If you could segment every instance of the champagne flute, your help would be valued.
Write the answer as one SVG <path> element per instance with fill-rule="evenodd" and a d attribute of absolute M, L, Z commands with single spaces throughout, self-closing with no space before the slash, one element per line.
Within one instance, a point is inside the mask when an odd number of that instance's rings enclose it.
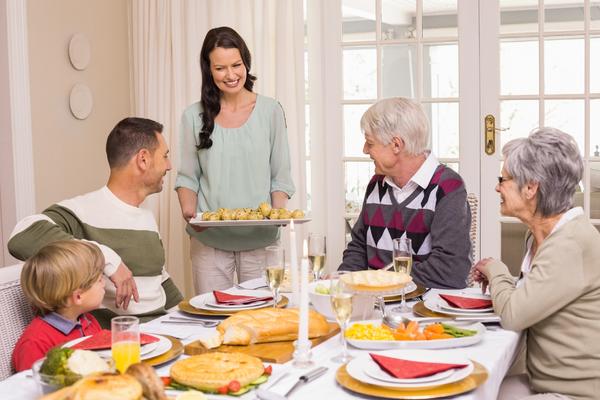
<path fill-rule="evenodd" d="M 324 270 L 326 258 L 326 238 L 324 235 L 315 233 L 310 233 L 308 239 L 308 257 L 310 265 L 315 281 L 319 279 L 322 272 Z"/>
<path fill-rule="evenodd" d="M 330 281 L 330 298 L 332 309 L 341 328 L 340 334 L 342 347 L 342 353 L 330 359 L 335 362 L 345 363 L 349 361 L 353 358 L 348 352 L 347 347 L 347 342 L 345 336 L 345 332 L 352 313 L 352 301 L 353 293 L 349 287 L 345 284 L 341 278 L 344 274 L 344 271 L 340 271 L 332 274 Z"/>
<path fill-rule="evenodd" d="M 412 246 L 411 239 L 405 237 L 393 239 L 393 267 L 395 272 L 402 272 L 410 276 L 412 267 Z M 405 312 L 409 312 L 410 308 L 407 306 L 405 298 L 405 287 L 403 287 L 401 294 L 401 303 L 399 307 L 393 309 L 393 311 Z"/>
<path fill-rule="evenodd" d="M 116 368 L 123 374 L 131 364 L 140 363 L 141 357 L 139 323 L 139 318 L 132 316 L 119 316 L 111 319 L 111 346 L 112 358 L 114 359 Z"/>
<path fill-rule="evenodd" d="M 284 267 L 285 263 L 284 258 L 284 249 L 280 246 L 269 246 L 265 248 L 265 261 L 264 270 L 267 283 L 273 294 L 274 304 L 276 307 L 279 302 L 279 289 L 284 277 Z"/>

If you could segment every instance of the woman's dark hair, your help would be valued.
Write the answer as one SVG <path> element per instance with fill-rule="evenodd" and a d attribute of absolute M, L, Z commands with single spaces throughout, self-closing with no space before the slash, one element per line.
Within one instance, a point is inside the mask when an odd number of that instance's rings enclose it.
<path fill-rule="evenodd" d="M 202 122 L 202 128 L 199 134 L 199 143 L 196 149 L 209 149 L 212 145 L 212 141 L 210 137 L 214 128 L 214 121 L 220 110 L 220 103 L 221 93 L 214 81 L 211 72 L 209 55 L 216 47 L 227 48 L 238 48 L 247 73 L 246 80 L 244 86 L 247 90 L 252 91 L 256 77 L 250 74 L 251 60 L 251 55 L 246 44 L 240 35 L 234 29 L 227 27 L 218 27 L 208 31 L 203 43 L 200 55 L 200 63 L 202 78 L 201 100 L 202 110 L 201 116 Z"/>

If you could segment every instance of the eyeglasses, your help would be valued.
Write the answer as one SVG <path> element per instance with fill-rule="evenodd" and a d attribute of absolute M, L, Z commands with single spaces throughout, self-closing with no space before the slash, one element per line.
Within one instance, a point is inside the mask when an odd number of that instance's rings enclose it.
<path fill-rule="evenodd" d="M 508 181 L 513 179 L 512 177 L 508 177 L 498 176 L 498 184 L 501 185 L 504 181 Z"/>

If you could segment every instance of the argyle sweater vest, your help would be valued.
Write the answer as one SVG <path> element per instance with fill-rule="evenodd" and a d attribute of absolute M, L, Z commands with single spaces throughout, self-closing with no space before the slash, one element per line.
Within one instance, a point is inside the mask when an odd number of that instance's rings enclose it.
<path fill-rule="evenodd" d="M 394 238 L 407 237 L 411 239 L 413 250 L 413 258 L 415 262 L 425 261 L 431 251 L 431 238 L 430 231 L 437 204 L 442 198 L 450 193 L 463 187 L 463 181 L 457 173 L 444 165 L 440 164 L 437 168 L 427 188 L 419 187 L 399 204 L 396 200 L 392 187 L 384 181 L 385 175 L 375 175 L 369 183 L 363 206 L 361 222 L 366 230 L 367 259 L 369 268 L 379 269 L 387 265 L 392 259 L 392 242 Z"/>

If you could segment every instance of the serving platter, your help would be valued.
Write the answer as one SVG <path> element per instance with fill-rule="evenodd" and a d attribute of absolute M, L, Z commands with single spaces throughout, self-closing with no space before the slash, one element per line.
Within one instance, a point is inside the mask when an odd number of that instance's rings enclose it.
<path fill-rule="evenodd" d="M 230 227 L 253 226 L 284 226 L 289 224 L 293 219 L 274 219 L 252 220 L 230 220 L 208 221 L 202 220 L 202 215 L 199 215 L 189 221 L 190 224 L 201 227 Z M 299 218 L 294 220 L 293 218 L 294 224 L 303 224 L 312 220 L 311 218 Z"/>
<path fill-rule="evenodd" d="M 429 289 L 426 288 L 413 282 L 412 282 L 407 286 L 407 290 L 410 290 L 410 292 L 406 292 L 405 297 L 406 300 L 410 300 L 421 296 L 426 293 Z M 384 298 L 385 303 L 389 303 L 400 302 L 402 297 L 400 293 L 400 295 L 396 295 L 386 296 Z"/>
<path fill-rule="evenodd" d="M 468 329 L 477 331 L 476 335 L 457 338 L 447 339 L 423 340 L 363 340 L 347 338 L 347 342 L 354 347 L 361 349 L 372 350 L 397 349 L 443 349 L 450 348 L 465 347 L 477 344 L 482 340 L 486 330 L 485 326 L 480 323 L 474 323 L 469 325 L 461 324 L 455 326 L 464 329 Z M 374 325 L 379 325 L 381 321 L 373 320 L 371 321 L 363 321 L 355 323 L 371 323 Z M 449 321 L 448 325 L 455 325 Z M 354 325 L 351 322 L 350 326 Z"/>

